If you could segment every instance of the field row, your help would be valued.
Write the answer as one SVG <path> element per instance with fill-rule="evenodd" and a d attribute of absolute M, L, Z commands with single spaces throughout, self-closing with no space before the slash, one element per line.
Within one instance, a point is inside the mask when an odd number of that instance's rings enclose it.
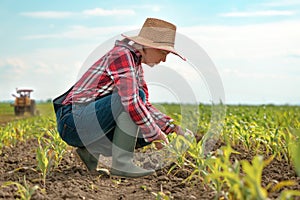
<path fill-rule="evenodd" d="M 200 187 L 212 192 L 215 199 L 271 199 L 275 198 L 286 199 L 300 198 L 300 181 L 299 177 L 300 173 L 300 107 L 290 106 L 222 106 L 222 110 L 206 105 L 194 107 L 190 105 L 183 107 L 173 104 L 161 104 L 156 106 L 173 117 L 178 124 L 193 131 L 197 135 L 193 137 L 184 137 L 173 134 L 168 136 L 172 143 L 167 147 L 169 160 L 164 161 L 171 163 L 165 176 L 174 176 L 181 173 L 186 173 L 181 183 L 185 183 L 192 190 L 196 190 Z M 1 180 L 2 188 L 14 187 L 18 197 L 30 199 L 33 194 L 49 190 L 47 180 L 56 171 L 61 168 L 62 161 L 69 155 L 69 147 L 61 140 L 56 130 L 56 124 L 51 104 L 39 104 L 41 116 L 30 117 L 8 122 L 0 127 L 0 155 L 5 156 L 3 151 L 31 140 L 37 141 L 37 146 L 34 152 L 34 166 L 29 167 L 38 175 L 38 180 L 27 180 L 24 176 L 15 181 L 6 181 L 3 174 Z M 155 192 L 149 191 L 145 185 L 143 190 L 151 193 L 154 199 L 174 199 L 174 193 L 161 190 Z M 25 170 L 20 162 L 20 168 L 11 169 L 10 173 Z M 11 114 L 7 108 L 8 113 L 2 112 L 2 116 Z M 223 115 L 215 111 L 225 111 Z M 280 171 L 274 173 L 274 168 Z M 6 106 L 0 105 L 1 110 Z"/>

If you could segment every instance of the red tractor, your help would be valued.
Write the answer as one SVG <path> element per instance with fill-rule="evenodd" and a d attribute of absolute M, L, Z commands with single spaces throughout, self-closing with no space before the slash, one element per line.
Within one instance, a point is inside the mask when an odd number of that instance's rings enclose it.
<path fill-rule="evenodd" d="M 28 112 L 32 115 L 34 115 L 36 110 L 35 100 L 31 99 L 30 98 L 30 93 L 34 91 L 31 89 L 16 89 L 18 96 L 14 94 L 13 95 L 15 98 L 15 102 L 11 105 L 15 107 L 14 108 L 15 115 L 19 116 L 25 114 L 23 113 Z"/>

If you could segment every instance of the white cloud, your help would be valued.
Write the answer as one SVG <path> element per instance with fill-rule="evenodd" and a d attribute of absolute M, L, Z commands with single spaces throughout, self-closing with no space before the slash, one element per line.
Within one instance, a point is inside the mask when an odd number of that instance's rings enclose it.
<path fill-rule="evenodd" d="M 300 74 L 298 69 L 298 73 L 293 73 L 289 68 L 284 66 L 280 68 L 274 67 L 274 69 L 269 70 L 265 70 L 263 65 L 256 63 L 262 68 L 258 70 L 257 66 L 253 66 L 253 70 L 245 63 L 239 67 L 232 69 L 228 68 L 226 69 L 220 70 L 224 85 L 227 102 L 232 103 L 240 103 L 261 104 L 266 103 L 287 104 L 285 103 L 294 104 L 299 104 L 299 100 L 300 96 L 296 91 L 300 84 L 299 78 Z"/>
<path fill-rule="evenodd" d="M 152 6 L 151 9 L 153 12 L 159 12 L 161 9 L 161 7 L 159 6 Z"/>
<path fill-rule="evenodd" d="M 220 16 L 225 17 L 254 17 L 277 16 L 291 16 L 296 14 L 296 12 L 292 10 L 265 10 L 263 11 L 258 11 L 246 12 L 248 11 L 242 12 L 237 12 L 221 13 Z"/>
<path fill-rule="evenodd" d="M 23 37 L 22 39 L 28 40 L 37 39 L 90 39 L 92 38 L 94 40 L 99 38 L 106 37 L 106 39 L 114 35 L 120 34 L 120 30 L 132 30 L 137 29 L 137 27 L 129 26 L 121 26 L 101 27 L 94 27 L 76 26 L 73 26 L 69 27 L 69 30 L 62 32 L 58 33 L 46 34 L 28 35 Z"/>
<path fill-rule="evenodd" d="M 38 18 L 47 18 L 56 19 L 67 18 L 73 16 L 74 14 L 73 12 L 63 11 L 39 11 L 37 12 L 24 12 L 20 13 L 21 15 L 29 17 Z"/>
<path fill-rule="evenodd" d="M 8 57 L 10 58 L 0 59 L 0 70 L 1 68 L 3 69 L 5 68 L 10 71 L 14 74 L 18 74 L 27 69 L 26 64 L 23 59 L 21 59 L 17 57 Z M 10 69 L 7 69 L 8 68 Z"/>
<path fill-rule="evenodd" d="M 288 80 L 289 76 L 286 74 L 280 74 L 272 72 L 267 73 L 265 72 L 247 72 L 242 70 L 244 69 L 234 69 L 226 68 L 221 70 L 224 77 L 233 77 L 245 79 L 251 80 L 255 80 L 257 81 L 258 79 L 265 80 L 278 80 L 276 81 L 284 80 Z"/>
<path fill-rule="evenodd" d="M 215 64 L 223 81 L 226 97 L 226 102 L 233 103 L 271 103 L 288 103 L 299 104 L 299 95 L 295 93 L 296 89 L 300 84 L 300 48 L 300 33 L 299 20 L 291 20 L 289 21 L 280 21 L 269 23 L 239 25 L 233 26 L 220 25 L 179 27 L 178 32 L 187 36 L 204 49 Z"/>
<path fill-rule="evenodd" d="M 93 9 L 89 9 L 77 12 L 65 11 L 46 11 L 26 12 L 21 12 L 20 15 L 28 17 L 46 19 L 57 19 L 68 18 L 76 16 L 78 17 L 89 16 L 133 16 L 136 14 L 134 10 L 130 9 L 107 9 L 99 8 L 95 8 Z"/>
<path fill-rule="evenodd" d="M 8 99 L 12 98 L 10 93 L 14 91 L 16 87 L 27 87 L 35 89 L 33 96 L 38 99 L 44 99 L 56 96 L 76 81 L 79 69 L 90 51 L 94 48 L 94 44 L 79 45 L 67 46 L 56 48 L 39 49 L 32 52 L 28 52 L 14 56 L 14 57 L 0 58 L 0 100 Z"/>
<path fill-rule="evenodd" d="M 295 49 L 288 51 L 288 56 L 298 58 L 300 58 L 300 49 Z"/>
<path fill-rule="evenodd" d="M 82 14 L 89 16 L 124 16 L 124 15 L 128 16 L 135 15 L 135 11 L 134 10 L 126 9 L 114 9 L 108 10 L 100 8 L 93 8 L 95 9 L 91 9 L 82 11 Z"/>
<path fill-rule="evenodd" d="M 269 23 L 247 25 L 231 26 L 196 26 L 179 28 L 179 31 L 188 36 L 200 45 L 207 51 L 209 55 L 219 59 L 228 59 L 245 60 L 243 61 L 254 59 L 273 59 L 277 57 L 285 57 L 296 52 L 298 52 L 300 44 L 300 26 L 299 28 L 300 21 L 297 20 L 293 21 L 284 21 Z"/>
<path fill-rule="evenodd" d="M 147 10 L 154 12 L 160 12 L 163 8 L 164 7 L 160 5 L 150 4 L 152 5 L 148 4 L 143 4 L 145 5 L 137 5 L 129 6 L 135 9 L 142 10 L 140 9 Z"/>
<path fill-rule="evenodd" d="M 280 7 L 291 6 L 300 5 L 300 1 L 298 0 L 276 0 L 278 1 L 266 2 L 260 4 L 263 6 L 276 7 Z"/>

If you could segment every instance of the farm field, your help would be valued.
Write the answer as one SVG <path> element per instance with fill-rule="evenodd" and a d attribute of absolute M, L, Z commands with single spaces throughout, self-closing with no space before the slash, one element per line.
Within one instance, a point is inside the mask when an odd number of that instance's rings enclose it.
<path fill-rule="evenodd" d="M 271 105 L 261 106 L 236 105 L 226 106 L 226 115 L 223 124 L 222 131 L 211 151 L 203 156 L 201 137 L 209 130 L 211 115 L 211 105 L 200 105 L 198 114 L 192 113 L 192 118 L 198 118 L 196 137 L 191 139 L 181 137 L 169 136 L 174 145 L 167 148 L 173 156 L 172 162 L 163 169 L 157 170 L 156 174 L 147 177 L 132 179 L 119 179 L 89 174 L 82 164 L 76 158 L 73 152 L 74 148 L 66 145 L 58 136 L 52 104 L 48 103 L 36 104 L 40 116 L 33 116 L 27 115 L 16 118 L 10 105 L 5 103 L 0 103 L 0 199 L 125 199 L 235 199 L 239 200 L 248 199 L 300 199 L 300 106 L 275 106 Z M 182 119 L 178 105 L 163 104 L 157 106 L 163 109 L 179 123 Z M 141 150 L 151 151 L 150 147 Z M 183 152 L 184 147 L 190 147 Z"/>

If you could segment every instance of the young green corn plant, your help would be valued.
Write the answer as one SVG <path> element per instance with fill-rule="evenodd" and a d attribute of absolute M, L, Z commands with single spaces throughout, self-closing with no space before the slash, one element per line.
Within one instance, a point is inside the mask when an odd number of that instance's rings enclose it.
<path fill-rule="evenodd" d="M 155 200 L 170 200 L 170 197 L 166 194 L 160 191 L 159 192 L 155 193 L 157 192 L 150 192 L 155 196 Z"/>
<path fill-rule="evenodd" d="M 33 135 L 32 133 L 34 129 L 36 129 L 34 121 L 35 118 L 26 118 L 28 119 L 24 119 L 14 122 L 13 125 L 13 129 L 12 131 L 18 141 L 24 141 L 28 139 L 33 137 Z"/>
<path fill-rule="evenodd" d="M 204 177 L 206 177 L 209 172 L 207 171 L 208 167 L 211 163 L 211 158 L 209 153 L 207 156 L 207 158 L 205 158 L 203 149 L 203 145 L 201 141 L 197 142 L 195 138 L 190 139 L 192 140 L 186 140 L 186 144 L 188 144 L 189 148 L 187 152 L 188 156 L 189 154 L 189 158 L 185 158 L 185 164 L 194 170 L 192 172 L 184 181 L 185 182 L 189 182 L 193 179 L 197 181 L 204 181 Z"/>
<path fill-rule="evenodd" d="M 0 147 L 2 148 L 4 146 L 14 146 L 17 142 L 18 141 L 17 136 L 14 130 L 14 127 L 12 123 L 8 123 L 6 126 L 2 127 L 0 127 Z"/>
<path fill-rule="evenodd" d="M 45 187 L 46 181 L 47 176 L 51 173 L 51 171 L 55 169 L 60 163 L 66 150 L 67 145 L 66 144 L 59 136 L 59 134 L 53 129 L 49 129 L 51 130 L 43 130 L 47 132 L 46 133 L 45 135 L 41 135 L 38 139 L 39 146 L 38 147 L 36 153 L 37 165 L 38 171 L 40 171 L 43 183 L 44 188 Z"/>
<path fill-rule="evenodd" d="M 36 152 L 37 165 L 38 171 L 40 171 L 43 184 L 44 188 L 46 185 L 46 181 L 47 175 L 51 172 L 51 168 L 53 167 L 55 157 L 55 153 L 49 146 L 45 145 L 44 146 L 41 144 L 41 140 L 39 139 L 38 141 L 39 145 Z"/>
<path fill-rule="evenodd" d="M 32 138 L 37 138 L 42 137 L 43 133 L 44 135 L 43 129 L 47 129 L 47 130 L 51 128 L 54 129 L 55 127 L 55 123 L 48 117 L 43 117 L 34 117 L 23 119 L 21 119 L 17 121 L 12 121 L 8 123 L 4 126 L 2 127 L 1 125 L 0 130 L 1 134 L 0 135 L 0 147 L 3 146 L 13 146 L 17 144 L 17 143 L 21 141 L 25 141 Z"/>
<path fill-rule="evenodd" d="M 279 197 L 279 200 L 282 200 L 293 199 L 293 197 L 300 197 L 300 192 L 299 190 L 295 191 L 297 190 L 285 190 L 282 192 L 281 193 Z"/>
<path fill-rule="evenodd" d="M 288 160 L 288 156 L 286 153 L 287 146 L 286 145 L 286 141 L 284 140 L 285 134 L 282 128 L 277 127 L 276 129 L 271 129 L 267 135 L 270 135 L 270 138 L 267 145 L 267 148 L 270 149 L 271 153 L 269 154 L 274 155 L 276 155 L 276 159 L 280 161 L 283 159 L 286 160 Z"/>
<path fill-rule="evenodd" d="M 152 193 L 155 197 L 155 200 L 170 200 L 171 199 L 169 195 L 167 194 L 165 194 L 164 190 L 163 192 L 162 184 L 161 186 L 161 190 L 160 191 L 156 193 L 157 192 L 151 192 L 151 195 Z"/>
<path fill-rule="evenodd" d="M 286 145 L 282 148 L 282 152 L 287 156 L 285 156 L 288 163 L 293 165 L 295 154 L 295 147 L 299 146 L 297 144 L 299 140 L 298 138 L 297 140 L 297 134 L 295 134 L 295 130 L 293 128 L 287 127 L 283 129 L 283 139 Z"/>
<path fill-rule="evenodd" d="M 291 159 L 295 167 L 296 172 L 300 177 L 300 128 L 299 130 L 293 129 L 292 128 L 290 132 L 291 134 L 288 143 L 288 148 L 290 153 Z"/>
<path fill-rule="evenodd" d="M 262 172 L 264 167 L 267 163 L 271 161 L 271 160 L 265 163 L 264 164 L 263 157 L 261 156 L 255 156 L 252 161 L 252 165 L 246 160 L 241 161 L 242 168 L 245 174 L 244 178 L 243 176 L 243 181 L 244 187 L 242 188 L 242 192 L 244 196 L 244 199 L 252 199 L 263 200 L 267 198 L 267 190 L 261 186 L 261 182 Z"/>
<path fill-rule="evenodd" d="M 169 145 L 166 145 L 166 151 L 168 152 L 169 158 L 174 158 L 175 162 L 176 165 L 173 165 L 170 169 L 168 173 L 169 173 L 177 166 L 180 168 L 185 164 L 187 148 L 188 149 L 190 145 L 190 142 L 189 142 L 192 138 L 192 136 L 186 136 L 186 139 L 184 136 L 180 135 L 173 134 L 169 134 L 168 137 L 170 141 Z"/>
<path fill-rule="evenodd" d="M 235 160 L 232 164 L 229 159 L 230 154 L 239 152 L 234 151 L 229 145 L 221 148 L 218 152 L 218 156 L 211 160 L 213 164 L 209 165 L 210 173 L 205 177 L 205 181 L 207 184 L 211 184 L 212 188 L 217 192 L 216 199 L 219 199 L 222 195 L 229 199 L 247 199 L 251 200 L 253 199 L 262 200 L 266 199 L 268 194 L 266 190 L 277 191 L 286 186 L 290 186 L 296 184 L 292 181 L 282 181 L 273 186 L 274 185 L 269 184 L 265 189 L 261 185 L 261 180 L 263 168 L 267 165 L 274 159 L 275 155 L 264 161 L 262 156 L 255 156 L 251 162 L 245 160 L 239 161 Z M 282 195 L 286 195 L 284 196 L 295 194 L 295 190 L 291 192 L 286 192 Z M 224 192 L 223 190 L 227 190 L 229 192 Z M 243 173 L 240 173 L 242 169 Z"/>
<path fill-rule="evenodd" d="M 216 155 L 207 160 L 209 171 L 208 169 L 208 173 L 205 178 L 205 182 L 213 188 L 217 193 L 214 199 L 218 199 L 222 196 L 229 196 L 222 191 L 227 187 L 229 187 L 229 193 L 230 191 L 235 200 L 236 199 L 241 199 L 242 194 L 238 193 L 232 193 L 232 190 L 236 192 L 236 188 L 239 188 L 241 183 L 240 180 L 240 166 L 238 162 L 237 161 L 232 165 L 230 161 L 230 155 L 233 153 L 239 154 L 239 153 L 232 149 L 230 145 L 225 146 L 221 147 L 221 149 L 217 150 Z"/>
<path fill-rule="evenodd" d="M 272 186 L 272 184 L 270 184 L 265 188 L 262 187 L 261 184 L 262 171 L 264 167 L 268 165 L 275 157 L 276 155 L 271 156 L 271 157 L 266 160 L 263 160 L 263 157 L 258 155 L 254 157 L 251 163 L 253 164 L 251 164 L 247 161 L 245 160 L 241 161 L 243 171 L 245 172 L 245 176 L 243 178 L 244 187 L 242 189 L 243 193 L 246 194 L 246 197 L 253 197 L 249 199 L 254 199 L 263 200 L 267 198 L 268 194 L 267 190 L 271 189 L 270 190 L 271 192 L 278 191 L 284 187 L 288 186 L 292 186 L 296 184 L 296 182 L 295 181 L 287 180 L 281 181 L 276 184 L 277 185 Z M 291 190 L 289 191 L 283 191 L 281 195 L 285 197 L 299 194 L 299 191 L 295 191 Z"/>
<path fill-rule="evenodd" d="M 0 137 L 0 150 L 5 146 L 9 146 L 6 144 L 8 144 L 7 140 L 8 136 L 9 135 L 7 131 L 5 131 L 5 129 L 1 127 L 0 128 L 0 134 L 1 132 Z"/>
<path fill-rule="evenodd" d="M 49 129 L 51 130 L 46 130 L 46 135 L 50 138 L 43 138 L 49 147 L 50 148 L 54 151 L 54 157 L 55 155 L 54 162 L 54 168 L 56 168 L 60 163 L 66 151 L 67 145 L 60 137 L 58 132 L 54 129 Z"/>
<path fill-rule="evenodd" d="M 1 187 L 6 187 L 14 185 L 18 188 L 17 189 L 16 193 L 20 198 L 22 200 L 30 200 L 32 196 L 39 187 L 38 185 L 31 186 L 27 183 L 25 175 L 23 179 L 23 184 L 21 184 L 18 182 L 9 181 L 4 183 Z"/>

